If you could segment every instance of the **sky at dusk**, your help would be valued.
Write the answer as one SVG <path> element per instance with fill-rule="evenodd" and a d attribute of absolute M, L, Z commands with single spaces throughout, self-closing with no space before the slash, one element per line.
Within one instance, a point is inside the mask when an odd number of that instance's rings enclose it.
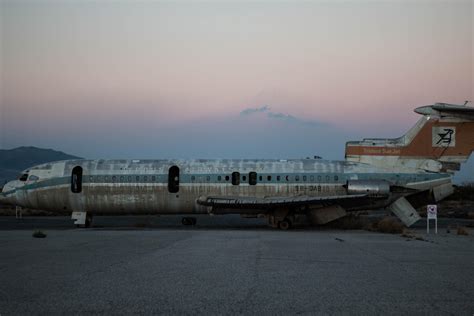
<path fill-rule="evenodd" d="M 53 149 L 88 158 L 295 158 L 317 155 L 330 159 L 344 159 L 344 142 L 365 137 L 396 137 L 401 135 L 419 119 L 412 109 L 418 106 L 440 102 L 463 104 L 465 100 L 473 100 L 473 29 L 474 1 L 468 1 L 241 1 L 200 2 L 192 1 L 9 1 L 0 1 L 0 148 L 6 149 L 21 146 L 34 146 Z M 474 161 L 472 157 L 461 173 L 464 180 L 473 180 Z"/>

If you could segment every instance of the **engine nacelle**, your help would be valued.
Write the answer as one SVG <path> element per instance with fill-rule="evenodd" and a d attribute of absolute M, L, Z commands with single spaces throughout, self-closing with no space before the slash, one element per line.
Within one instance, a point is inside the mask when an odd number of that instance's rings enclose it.
<path fill-rule="evenodd" d="M 347 194 L 360 194 L 381 195 L 390 195 L 390 186 L 389 182 L 382 180 L 349 180 L 347 183 Z"/>

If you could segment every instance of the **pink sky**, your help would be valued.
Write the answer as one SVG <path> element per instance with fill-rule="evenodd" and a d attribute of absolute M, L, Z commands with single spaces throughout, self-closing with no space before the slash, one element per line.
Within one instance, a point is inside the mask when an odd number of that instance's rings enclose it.
<path fill-rule="evenodd" d="M 469 1 L 287 2 L 136 2 L 132 1 L 112 2 L 2 1 L 0 5 L 1 37 L 1 69 L 0 148 L 9 148 L 22 145 L 49 147 L 86 157 L 146 157 L 207 156 L 297 157 L 318 154 L 330 158 L 342 158 L 344 141 L 361 137 L 397 137 L 414 124 L 418 117 L 412 111 L 414 107 L 437 102 L 463 103 L 473 99 L 473 2 Z M 273 112 L 292 116 L 298 120 L 283 122 L 264 115 L 245 117 L 238 115 L 242 110 L 266 106 L 270 106 Z M 322 125 L 300 126 L 299 121 L 317 121 Z"/>

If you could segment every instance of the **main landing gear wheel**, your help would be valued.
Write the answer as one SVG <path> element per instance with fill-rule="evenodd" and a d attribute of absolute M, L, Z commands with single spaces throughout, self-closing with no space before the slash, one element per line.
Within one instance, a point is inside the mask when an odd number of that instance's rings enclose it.
<path fill-rule="evenodd" d="M 197 221 L 196 218 L 192 217 L 183 217 L 182 220 L 182 224 L 186 226 L 187 226 L 194 225 L 192 226 L 196 225 Z"/>
<path fill-rule="evenodd" d="M 278 223 L 278 227 L 282 230 L 287 230 L 291 228 L 291 224 L 290 220 L 286 219 L 283 220 Z"/>

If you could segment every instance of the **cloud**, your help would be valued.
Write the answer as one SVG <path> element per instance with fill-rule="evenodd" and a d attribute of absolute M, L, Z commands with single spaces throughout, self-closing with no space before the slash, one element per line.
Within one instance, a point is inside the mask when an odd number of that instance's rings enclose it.
<path fill-rule="evenodd" d="M 255 113 L 259 113 L 266 112 L 270 111 L 270 107 L 267 105 L 266 105 L 259 108 L 248 108 L 240 112 L 240 115 L 243 116 L 250 115 Z"/>
<path fill-rule="evenodd" d="M 316 126 L 318 127 L 323 126 L 327 126 L 328 124 L 323 122 L 312 120 L 305 120 L 294 116 L 290 114 L 286 114 L 278 112 L 272 112 L 270 106 L 266 105 L 261 107 L 255 108 L 249 108 L 245 109 L 240 112 L 240 116 L 248 116 L 259 113 L 266 113 L 267 118 L 279 120 L 302 125 Z"/>

